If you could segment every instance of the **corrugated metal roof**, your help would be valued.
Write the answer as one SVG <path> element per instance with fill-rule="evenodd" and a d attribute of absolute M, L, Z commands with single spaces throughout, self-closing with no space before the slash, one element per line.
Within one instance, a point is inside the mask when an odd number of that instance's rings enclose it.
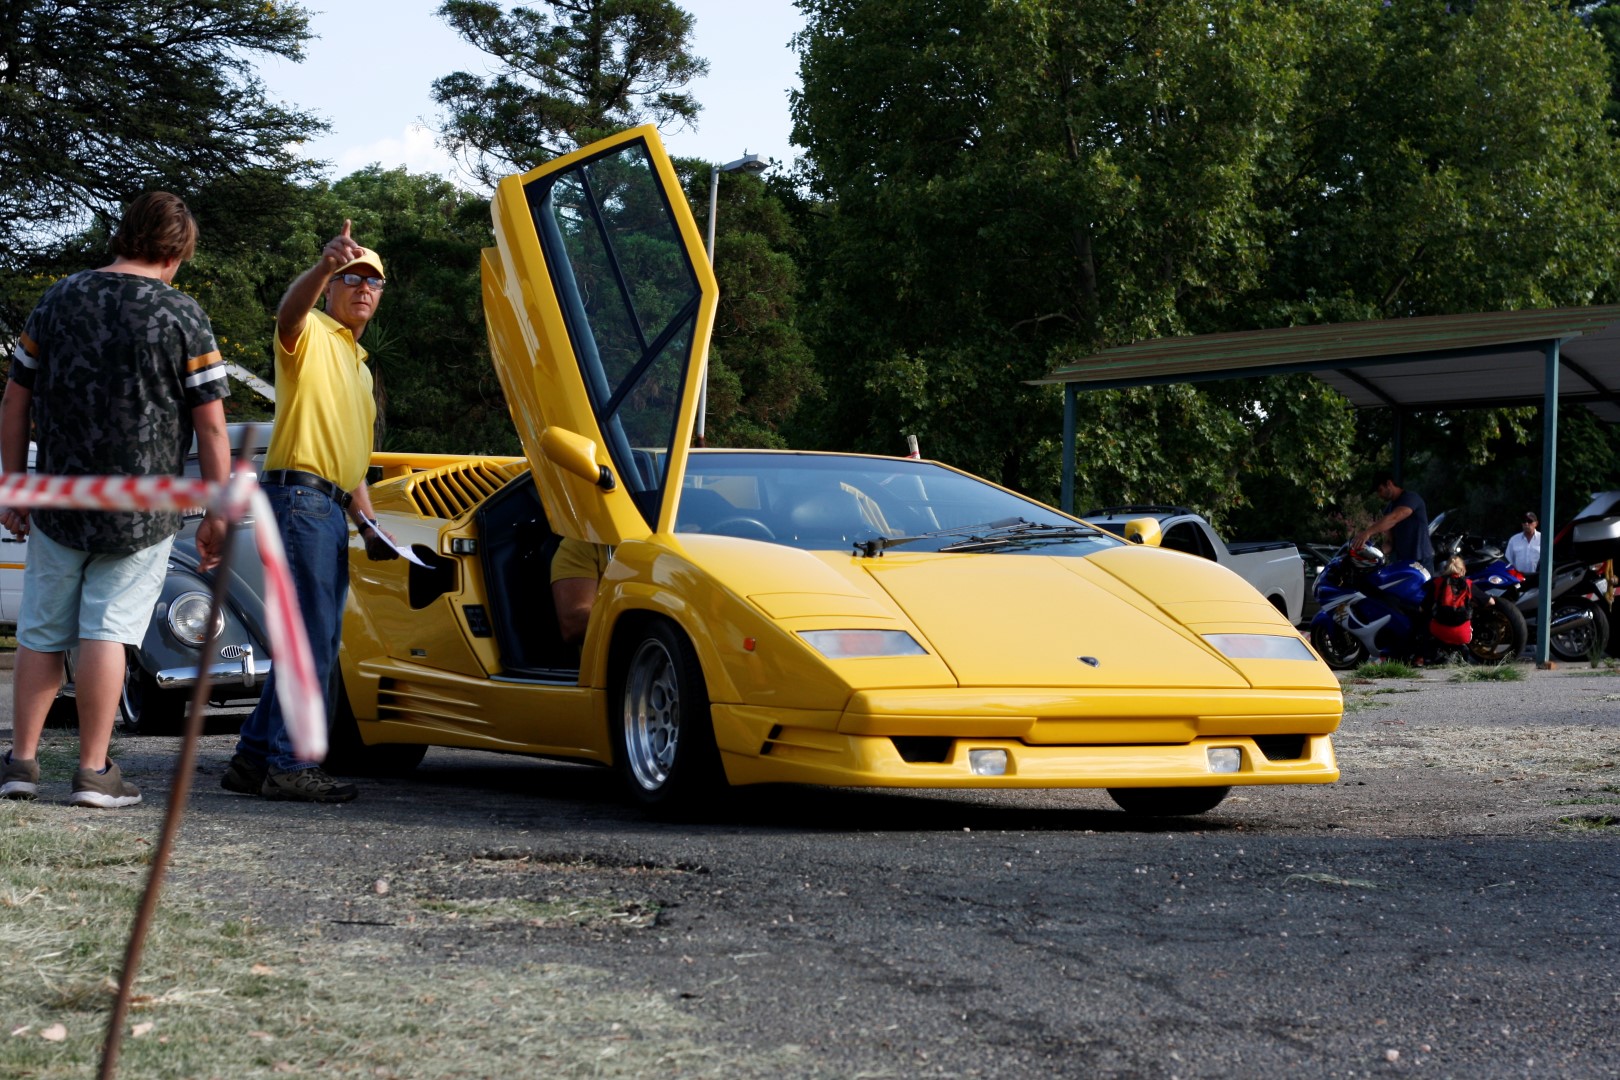
<path fill-rule="evenodd" d="M 1384 406 L 1445 408 L 1540 404 L 1545 388 L 1545 350 L 1550 340 L 1560 342 L 1560 401 L 1583 404 L 1607 421 L 1620 422 L 1620 305 L 1486 313 L 1302 326 L 1244 332 L 1155 339 L 1107 350 L 1056 369 L 1037 382 L 1075 384 L 1079 390 L 1251 377 L 1305 371 L 1331 385 L 1358 407 Z"/>

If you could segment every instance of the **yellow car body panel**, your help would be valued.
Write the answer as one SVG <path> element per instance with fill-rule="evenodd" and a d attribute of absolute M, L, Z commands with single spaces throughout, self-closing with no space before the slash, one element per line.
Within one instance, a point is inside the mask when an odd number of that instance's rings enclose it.
<path fill-rule="evenodd" d="M 702 722 L 729 784 L 789 782 L 888 787 L 1198 787 L 1334 781 L 1339 775 L 1330 740 L 1343 710 L 1335 676 L 1263 597 L 1224 567 L 1114 538 L 1057 511 L 938 463 L 857 455 L 688 450 L 717 292 L 696 229 L 655 132 L 643 127 L 500 183 L 492 207 L 497 245 L 484 253 L 484 296 L 492 350 L 526 454 L 522 459 L 380 453 L 371 498 L 384 527 L 423 561 L 368 562 L 358 541 L 351 546 L 351 598 L 340 659 L 348 708 L 365 744 L 426 743 L 624 765 L 623 717 L 645 725 L 630 670 L 651 642 L 691 657 L 669 692 L 699 697 L 684 724 Z M 583 645 L 575 652 L 557 638 L 547 569 L 562 537 L 613 545 Z"/>

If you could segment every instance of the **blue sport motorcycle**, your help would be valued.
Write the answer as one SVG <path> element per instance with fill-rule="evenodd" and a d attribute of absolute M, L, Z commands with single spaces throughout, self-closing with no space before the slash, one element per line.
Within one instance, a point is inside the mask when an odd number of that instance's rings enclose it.
<path fill-rule="evenodd" d="M 1354 551 L 1343 549 L 1326 563 L 1312 587 L 1320 608 L 1309 625 L 1312 645 L 1330 667 L 1344 671 L 1382 656 L 1406 659 L 1420 652 L 1421 605 L 1432 573 L 1418 563 L 1389 563 L 1378 548 L 1366 545 Z M 1486 604 L 1481 592 L 1472 617 L 1472 641 L 1461 653 L 1472 662 L 1498 664 L 1519 656 L 1529 638 L 1524 618 L 1512 603 Z"/>

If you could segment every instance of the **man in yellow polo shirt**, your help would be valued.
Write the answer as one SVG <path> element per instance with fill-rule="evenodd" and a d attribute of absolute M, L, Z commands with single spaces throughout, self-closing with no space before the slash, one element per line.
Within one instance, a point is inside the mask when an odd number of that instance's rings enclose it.
<path fill-rule="evenodd" d="M 381 256 L 352 240 L 347 219 L 340 234 L 326 244 L 317 262 L 291 283 L 278 308 L 275 340 L 276 421 L 260 481 L 274 511 L 310 644 L 316 677 L 327 686 L 336 660 L 348 585 L 349 516 L 361 529 L 370 558 L 397 558 L 397 552 L 366 521 L 374 517 L 365 481 L 371 453 L 376 409 L 366 351 L 358 343 L 378 304 L 386 282 Z M 274 688 L 274 668 L 255 709 L 243 726 L 237 749 L 221 783 L 227 790 L 274 799 L 314 802 L 347 802 L 358 795 L 357 788 L 294 756 Z M 325 312 L 313 309 L 323 295 Z"/>

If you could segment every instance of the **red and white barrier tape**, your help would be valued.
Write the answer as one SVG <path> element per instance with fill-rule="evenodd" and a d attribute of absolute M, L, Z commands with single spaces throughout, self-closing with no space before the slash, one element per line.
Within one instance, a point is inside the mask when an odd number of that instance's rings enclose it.
<path fill-rule="evenodd" d="M 321 761 L 327 752 L 327 729 L 323 691 L 317 682 L 304 624 L 273 514 L 253 472 L 243 472 L 223 486 L 194 478 L 167 476 L 68 477 L 15 474 L 0 476 L 0 506 L 87 510 L 182 510 L 206 505 L 229 521 L 240 521 L 251 511 L 255 543 L 264 567 L 266 623 L 275 670 L 275 687 L 294 751 L 304 761 Z"/>

